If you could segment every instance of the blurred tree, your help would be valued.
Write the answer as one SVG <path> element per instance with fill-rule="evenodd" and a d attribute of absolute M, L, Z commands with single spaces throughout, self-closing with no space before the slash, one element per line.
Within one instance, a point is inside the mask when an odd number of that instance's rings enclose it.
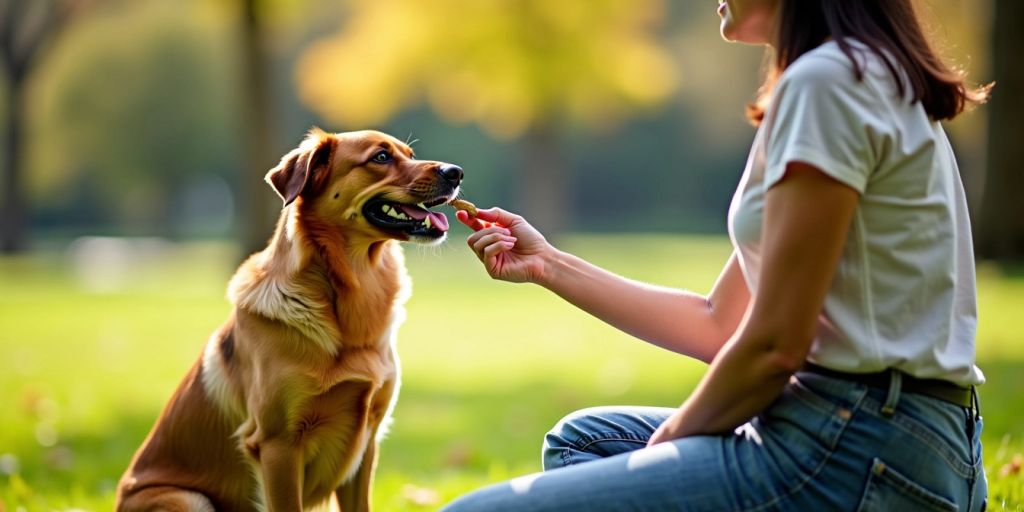
<path fill-rule="evenodd" d="M 659 105 L 670 96 L 677 82 L 676 65 L 656 36 L 665 9 L 661 0 L 614 1 L 600 0 L 553 2 L 542 0 L 349 0 L 349 22 L 340 33 L 312 45 L 297 65 L 297 78 L 302 99 L 327 118 L 349 129 L 383 122 L 398 111 L 426 101 L 447 122 L 478 123 L 489 135 L 501 139 L 518 138 L 523 146 L 516 207 L 549 232 L 557 232 L 568 225 L 571 178 L 562 153 L 562 133 L 569 125 L 591 131 L 607 129 L 647 108 Z"/>
<path fill-rule="evenodd" d="M 242 163 L 244 171 L 240 173 L 236 188 L 236 214 L 238 230 L 238 240 L 243 257 L 264 248 L 272 228 L 277 207 L 266 199 L 264 180 L 253 179 L 260 170 L 269 170 L 274 162 L 275 136 L 273 132 L 274 104 L 268 72 L 270 65 L 264 39 L 264 9 L 258 0 L 241 0 L 240 17 L 242 32 L 243 93 L 241 143 L 244 156 Z"/>
<path fill-rule="evenodd" d="M 25 250 L 27 243 L 27 213 L 24 188 L 22 182 L 24 148 L 22 142 L 26 120 L 26 86 L 29 77 L 43 55 L 48 46 L 75 12 L 84 2 L 49 0 L 0 0 L 0 54 L 7 81 L 6 151 L 2 170 L 2 196 L 0 202 L 0 253 L 13 253 Z"/>
<path fill-rule="evenodd" d="M 1024 3 L 1019 0 L 996 0 L 993 21 L 992 41 L 993 71 L 996 84 L 989 107 L 988 156 L 984 192 L 977 237 L 977 252 L 980 257 L 1005 262 L 1024 260 L 1024 202 L 1019 197 L 1024 190 L 1024 174 L 1021 170 L 1021 164 L 1024 160 L 1024 98 L 1024 67 L 1021 62 L 1020 51 L 1024 46 L 1024 34 L 1018 25 L 1024 18 Z"/>
<path fill-rule="evenodd" d="M 39 73 L 39 79 L 33 91 L 38 114 L 33 126 L 33 197 L 52 208 L 55 202 L 96 208 L 93 217 L 107 223 L 102 228 L 132 233 L 182 234 L 182 220 L 199 212 L 183 210 L 188 192 L 211 182 L 223 185 L 237 168 L 235 91 L 239 88 L 233 63 L 237 61 L 230 45 L 236 41 L 229 31 L 233 18 L 197 3 L 182 4 L 152 1 L 121 3 L 96 10 L 69 30 Z M 213 200 L 230 210 L 231 195 L 227 191 Z M 88 188 L 67 186 L 85 180 L 92 185 Z"/>

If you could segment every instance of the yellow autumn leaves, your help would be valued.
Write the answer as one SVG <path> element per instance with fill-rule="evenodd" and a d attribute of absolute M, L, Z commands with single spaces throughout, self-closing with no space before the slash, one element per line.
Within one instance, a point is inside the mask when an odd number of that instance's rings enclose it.
<path fill-rule="evenodd" d="M 564 118 L 591 128 L 612 126 L 636 109 L 654 107 L 669 98 L 678 81 L 677 65 L 658 38 L 665 5 L 662 0 L 570 0 L 553 2 L 548 0 L 350 0 L 348 21 L 337 34 L 311 45 L 296 69 L 301 98 L 325 117 L 346 129 L 381 123 L 400 110 L 426 103 L 446 122 L 477 123 L 492 136 L 506 138 L 516 137 L 533 125 Z"/>

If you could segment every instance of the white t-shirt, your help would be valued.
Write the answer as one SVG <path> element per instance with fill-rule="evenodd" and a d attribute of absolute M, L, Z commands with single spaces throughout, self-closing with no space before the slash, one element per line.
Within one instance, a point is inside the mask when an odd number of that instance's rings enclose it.
<path fill-rule="evenodd" d="M 832 284 L 826 297 L 808 359 L 815 364 L 849 373 L 866 373 L 895 368 L 916 377 L 943 379 L 964 386 L 984 383 L 983 373 L 974 365 L 977 316 L 974 260 L 966 201 L 955 158 L 941 124 L 929 118 L 920 102 L 911 103 L 909 91 L 900 99 L 896 83 L 881 58 L 868 50 L 854 53 L 862 65 L 863 81 L 856 80 L 851 62 L 832 40 L 801 56 L 783 72 L 756 138 L 729 211 L 729 232 L 751 293 L 758 287 L 763 206 L 766 191 L 783 177 L 788 162 L 807 162 L 861 194 Z"/>

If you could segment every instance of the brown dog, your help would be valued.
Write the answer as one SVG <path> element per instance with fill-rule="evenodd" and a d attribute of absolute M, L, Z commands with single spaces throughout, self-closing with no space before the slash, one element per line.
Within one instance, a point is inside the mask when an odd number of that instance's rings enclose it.
<path fill-rule="evenodd" d="M 256 510 L 297 511 L 329 502 L 348 512 L 368 509 L 378 439 L 382 436 L 397 395 L 399 368 L 394 346 L 396 330 L 404 318 L 404 304 L 410 292 L 399 241 L 437 243 L 445 237 L 448 225 L 445 215 L 427 209 L 456 198 L 463 169 L 447 163 L 416 160 L 411 148 L 391 136 L 371 131 L 330 134 L 315 128 L 298 148 L 288 153 L 266 178 L 286 204 L 268 247 L 243 263 L 229 283 L 228 295 L 235 308 L 231 316 L 210 338 L 203 353 L 178 388 L 119 483 L 117 509 L 124 511 Z"/>

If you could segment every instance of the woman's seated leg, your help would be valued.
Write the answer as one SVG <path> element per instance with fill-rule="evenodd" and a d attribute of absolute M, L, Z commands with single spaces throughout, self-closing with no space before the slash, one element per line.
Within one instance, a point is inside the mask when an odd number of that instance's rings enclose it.
<path fill-rule="evenodd" d="M 545 437 L 542 453 L 543 469 L 548 470 L 600 459 L 643 448 L 660 424 L 675 411 L 671 408 L 628 406 L 609 406 L 590 408 L 577 411 L 559 421 Z"/>

